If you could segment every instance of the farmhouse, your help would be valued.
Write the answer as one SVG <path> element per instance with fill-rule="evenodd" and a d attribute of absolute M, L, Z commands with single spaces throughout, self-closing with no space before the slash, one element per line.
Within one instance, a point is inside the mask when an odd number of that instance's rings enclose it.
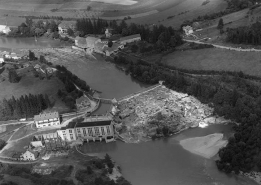
<path fill-rule="evenodd" d="M 76 26 L 76 22 L 74 21 L 64 21 L 58 25 L 58 28 L 59 34 L 67 34 L 68 32 L 69 27 L 70 29 L 75 30 Z"/>
<path fill-rule="evenodd" d="M 140 34 L 134 34 L 136 35 L 132 35 L 120 38 L 119 43 L 123 45 L 127 45 L 125 44 L 130 43 L 137 41 L 140 41 L 141 39 L 141 38 Z"/>
<path fill-rule="evenodd" d="M 88 117 L 88 119 L 83 122 L 78 123 L 74 122 L 70 122 L 67 126 L 68 127 L 64 127 L 57 131 L 62 140 L 74 141 L 78 139 L 89 142 L 90 141 L 100 141 L 104 140 L 107 142 L 114 141 L 114 129 L 112 121 L 113 120 L 109 117 L 106 116 L 102 117 Z"/>
<path fill-rule="evenodd" d="M 182 28 L 185 33 L 187 36 L 191 34 L 193 34 L 193 28 L 192 27 L 188 25 L 189 26 L 183 26 Z"/>
<path fill-rule="evenodd" d="M 39 155 L 39 153 L 38 152 L 34 152 L 27 150 L 26 152 L 22 154 L 20 158 L 22 159 L 20 160 L 28 160 L 29 161 L 36 160 Z"/>
<path fill-rule="evenodd" d="M 34 122 L 37 128 L 39 128 L 51 126 L 56 126 L 60 125 L 60 121 L 59 114 L 58 112 L 53 112 L 51 113 L 47 113 L 36 115 L 34 117 Z"/>

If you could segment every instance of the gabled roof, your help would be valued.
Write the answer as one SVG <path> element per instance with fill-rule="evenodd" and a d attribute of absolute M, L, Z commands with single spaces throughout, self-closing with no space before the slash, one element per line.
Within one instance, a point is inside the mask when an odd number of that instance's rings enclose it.
<path fill-rule="evenodd" d="M 103 47 L 104 49 L 105 44 L 99 42 L 95 44 L 94 48 L 97 50 L 103 51 Z"/>
<path fill-rule="evenodd" d="M 66 29 L 74 27 L 76 24 L 76 22 L 74 21 L 63 21 L 57 26 L 59 27 L 66 28 Z"/>
<path fill-rule="evenodd" d="M 53 112 L 51 113 L 47 113 L 36 115 L 34 116 L 34 120 L 37 121 L 41 121 L 49 119 L 58 118 L 59 118 L 59 113 L 57 112 Z"/>
<path fill-rule="evenodd" d="M 127 37 L 122 37 L 121 36 L 120 41 L 130 40 L 129 39 L 137 38 L 141 37 L 140 34 L 136 34 L 135 35 L 125 36 Z"/>
<path fill-rule="evenodd" d="M 98 39 L 99 41 L 99 38 L 93 37 L 88 36 L 86 39 L 86 42 L 89 43 L 95 43 Z"/>

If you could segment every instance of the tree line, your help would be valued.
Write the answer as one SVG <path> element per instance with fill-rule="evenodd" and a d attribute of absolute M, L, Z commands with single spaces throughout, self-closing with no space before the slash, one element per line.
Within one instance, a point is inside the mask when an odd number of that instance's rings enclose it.
<path fill-rule="evenodd" d="M 29 94 L 16 99 L 16 98 L 13 97 L 9 99 L 3 99 L 0 103 L 0 120 L 4 121 L 7 120 L 15 119 L 32 117 L 37 114 L 50 107 L 51 107 L 51 102 L 49 98 L 45 93 L 45 95 L 41 94 L 35 95 Z"/>
<path fill-rule="evenodd" d="M 33 21 L 33 19 L 26 17 L 26 18 L 25 22 L 21 23 L 21 25 L 16 28 L 11 29 L 11 31 L 8 35 L 8 36 L 15 37 L 15 36 L 20 37 L 30 37 L 34 36 L 38 37 L 41 36 L 47 32 L 52 35 L 50 36 L 54 38 L 59 38 L 58 30 L 58 26 L 60 22 L 60 21 L 49 20 L 43 21 L 44 20 Z"/>
<path fill-rule="evenodd" d="M 260 32 L 261 28 L 261 24 L 260 22 L 256 22 L 250 26 L 244 26 L 236 28 L 228 28 L 227 31 L 227 36 L 226 38 L 227 42 L 231 42 L 237 44 L 242 44 L 240 43 L 247 44 L 257 45 L 261 44 L 261 34 Z"/>
<path fill-rule="evenodd" d="M 127 72 L 129 72 L 133 78 L 145 83 L 151 84 L 155 84 L 162 79 L 167 87 L 173 90 L 187 93 L 196 97 L 204 102 L 213 104 L 214 108 L 214 113 L 220 116 L 223 116 L 227 119 L 233 120 L 233 122 L 237 122 L 241 124 L 235 127 L 235 134 L 229 140 L 228 145 L 219 151 L 220 159 L 216 161 L 217 167 L 221 170 L 230 173 L 233 171 L 238 174 L 240 169 L 245 172 L 249 171 L 254 168 L 255 168 L 261 171 L 261 156 L 260 158 L 261 147 L 261 89 L 253 83 L 250 83 L 246 80 L 240 78 L 234 77 L 235 85 L 230 88 L 221 84 L 227 82 L 228 84 L 232 83 L 232 78 L 230 77 L 226 79 L 221 78 L 216 80 L 209 78 L 193 78 L 178 72 L 171 72 L 168 68 L 160 66 L 156 64 L 151 64 L 144 61 L 135 62 L 130 61 L 127 65 Z M 249 88 L 253 90 L 248 90 Z"/>

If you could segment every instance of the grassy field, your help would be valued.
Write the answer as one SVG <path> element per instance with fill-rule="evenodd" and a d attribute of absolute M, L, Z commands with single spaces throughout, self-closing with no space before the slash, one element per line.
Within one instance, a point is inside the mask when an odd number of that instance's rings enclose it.
<path fill-rule="evenodd" d="M 258 76 L 261 76 L 260 69 L 261 71 L 261 52 L 242 52 L 226 50 L 214 48 L 212 49 L 189 50 L 183 51 L 176 51 L 163 57 L 162 63 L 172 66 L 185 69 L 204 70 L 212 70 L 223 71 L 221 70 L 230 71 L 241 71 L 247 74 Z"/>
<path fill-rule="evenodd" d="M 33 133 L 37 131 L 37 129 L 33 128 L 31 128 L 31 125 L 27 125 L 27 126 L 21 128 L 11 137 L 10 141 L 18 139 L 24 137 L 26 135 Z"/>
<path fill-rule="evenodd" d="M 132 22 L 144 24 L 162 24 L 168 26 L 172 26 L 176 28 L 180 28 L 178 27 L 186 20 L 191 20 L 199 16 L 200 15 L 204 15 L 208 13 L 211 13 L 218 12 L 225 9 L 227 7 L 227 3 L 223 0 L 212 0 L 207 4 L 203 6 L 202 3 L 206 0 L 182 0 L 184 1 L 180 1 L 174 6 L 169 6 L 169 8 L 164 10 L 165 9 L 155 9 L 159 10 L 159 13 L 144 17 L 129 20 L 129 22 Z M 166 18 L 170 16 L 174 16 L 173 18 L 169 19 Z"/>

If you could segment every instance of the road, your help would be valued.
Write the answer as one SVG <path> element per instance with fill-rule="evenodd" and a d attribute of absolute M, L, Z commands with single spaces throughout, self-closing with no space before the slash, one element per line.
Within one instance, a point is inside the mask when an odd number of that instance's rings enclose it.
<path fill-rule="evenodd" d="M 225 46 L 215 44 L 207 43 L 196 40 L 183 39 L 183 41 L 196 43 L 199 44 L 207 44 L 212 45 L 216 48 L 231 50 L 237 51 L 248 52 L 261 52 L 261 49 L 255 49 L 253 48 L 249 49 L 237 48 Z"/>

